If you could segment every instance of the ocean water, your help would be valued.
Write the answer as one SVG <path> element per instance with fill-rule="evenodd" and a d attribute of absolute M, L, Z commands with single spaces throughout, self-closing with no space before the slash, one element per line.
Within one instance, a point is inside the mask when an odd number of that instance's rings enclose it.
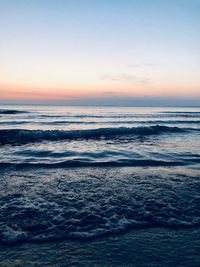
<path fill-rule="evenodd" d="M 178 229 L 183 228 L 195 228 L 200 227 L 200 108 L 165 108 L 95 107 L 15 106 L 0 106 L 0 244 L 16 244 L 26 242 L 43 242 L 73 239 L 80 240 L 89 240 L 109 235 L 118 235 L 132 229 L 159 227 Z"/>

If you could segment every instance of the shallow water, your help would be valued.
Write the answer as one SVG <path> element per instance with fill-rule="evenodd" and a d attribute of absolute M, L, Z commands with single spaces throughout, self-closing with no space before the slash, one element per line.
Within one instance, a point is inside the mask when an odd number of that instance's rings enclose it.
<path fill-rule="evenodd" d="M 0 113 L 0 173 L 0 243 L 8 245 L 29 242 L 43 242 L 67 240 L 89 240 L 109 235 L 119 235 L 131 229 L 162 227 L 169 229 L 196 228 L 200 226 L 200 184 L 199 180 L 200 168 L 200 108 L 110 108 L 56 107 L 2 106 Z"/>
<path fill-rule="evenodd" d="M 97 266 L 102 267 L 113 266 L 130 266 L 145 267 L 149 266 L 164 267 L 178 266 L 185 267 L 191 266 L 194 267 L 199 267 L 200 260 L 199 247 L 200 229 L 190 229 L 172 230 L 161 228 L 152 228 L 150 229 L 132 230 L 123 235 L 113 236 L 90 241 L 91 242 L 69 241 L 56 242 L 37 244 L 22 244 L 16 247 L 3 247 L 0 257 L 1 267 L 8 267 L 12 266 L 17 267 L 38 267 L 42 266 L 49 267 L 73 266 L 92 267 Z"/>
<path fill-rule="evenodd" d="M 144 169 L 140 168 L 112 168 L 108 168 L 58 169 L 23 169 L 19 170 L 7 169 L 1 172 L 0 189 L 1 197 L 0 201 L 1 237 L 1 242 L 5 244 L 15 244 L 21 242 L 39 242 L 68 239 L 83 240 L 88 240 L 107 235 L 120 234 L 132 229 L 155 227 L 180 228 L 200 227 L 200 194 L 199 169 L 188 170 L 183 168 L 161 168 L 149 167 Z"/>

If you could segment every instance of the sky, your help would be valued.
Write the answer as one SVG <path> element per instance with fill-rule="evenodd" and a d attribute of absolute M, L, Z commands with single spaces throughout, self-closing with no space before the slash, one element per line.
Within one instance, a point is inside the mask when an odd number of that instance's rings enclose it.
<path fill-rule="evenodd" d="M 200 105 L 200 0 L 194 0 L 43 0 L 0 0 L 0 104 L 24 104 L 111 105 Z"/>

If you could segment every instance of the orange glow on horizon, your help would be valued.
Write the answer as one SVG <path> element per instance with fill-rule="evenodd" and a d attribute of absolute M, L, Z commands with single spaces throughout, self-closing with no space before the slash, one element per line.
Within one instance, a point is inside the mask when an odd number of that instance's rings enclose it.
<path fill-rule="evenodd" d="M 94 88 L 89 87 L 87 88 L 74 88 L 70 89 L 62 88 L 41 87 L 23 86 L 8 84 L 0 84 L 0 99 L 14 99 L 51 100 L 69 100 L 85 98 L 96 98 L 101 97 L 105 98 L 110 97 L 145 97 L 143 96 L 152 97 L 200 97 L 200 92 L 199 88 L 191 88 L 189 89 L 185 86 L 173 86 L 171 85 L 167 87 L 166 85 L 154 87 L 132 86 L 124 86 L 124 88 L 120 87 L 111 88 L 105 89 L 107 88 L 101 86 Z"/>
<path fill-rule="evenodd" d="M 38 87 L 23 86 L 19 86 L 8 84 L 0 84 L 0 98 L 15 99 L 25 99 L 44 100 L 57 99 L 55 100 L 64 99 L 68 100 L 73 99 L 87 98 L 100 97 L 104 97 L 113 96 L 118 97 L 125 96 L 123 97 L 132 96 L 140 96 L 141 89 L 139 86 L 136 88 L 122 88 L 116 87 L 107 89 L 99 87 L 95 88 L 85 88 L 77 89 L 79 88 L 68 89 L 64 88 Z"/>

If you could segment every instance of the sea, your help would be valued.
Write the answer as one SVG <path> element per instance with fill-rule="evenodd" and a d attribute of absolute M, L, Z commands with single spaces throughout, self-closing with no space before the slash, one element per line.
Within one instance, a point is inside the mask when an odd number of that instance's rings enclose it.
<path fill-rule="evenodd" d="M 200 108 L 196 107 L 84 107 L 9 105 L 0 105 L 0 247 L 12 247 L 12 252 L 17 247 L 26 244 L 36 244 L 38 248 L 44 244 L 53 244 L 66 241 L 81 242 L 88 245 L 96 240 L 107 240 L 111 237 L 123 239 L 126 233 L 144 233 L 145 230 L 162 229 L 169 231 L 196 231 L 200 225 Z M 18 266 L 33 266 L 24 264 Z"/>

